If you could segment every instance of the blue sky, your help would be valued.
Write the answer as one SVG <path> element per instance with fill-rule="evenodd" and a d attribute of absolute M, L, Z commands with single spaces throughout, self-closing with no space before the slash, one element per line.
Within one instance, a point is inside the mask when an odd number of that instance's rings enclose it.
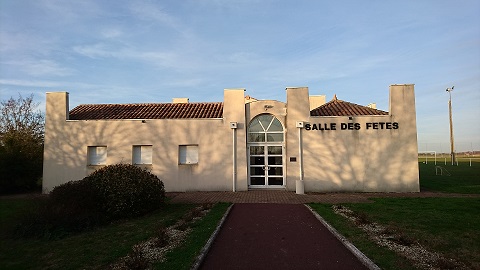
<path fill-rule="evenodd" d="M 82 103 L 124 103 L 169 102 L 175 97 L 189 97 L 192 102 L 223 101 L 223 88 L 247 88 L 247 94 L 258 99 L 273 99 L 285 101 L 285 88 L 291 86 L 308 86 L 311 94 L 326 94 L 329 101 L 335 93 L 339 99 L 363 105 L 376 101 L 378 109 L 388 110 L 388 87 L 392 84 L 415 83 L 419 150 L 449 151 L 448 96 L 445 89 L 454 85 L 456 89 L 452 92 L 455 139 L 458 150 L 480 149 L 480 0 L 333 1 L 208 0 L 162 1 L 92 0 L 73 1 L 47 0 L 0 0 L 0 100 L 32 93 L 43 109 L 46 91 L 69 91 L 71 108 Z"/>

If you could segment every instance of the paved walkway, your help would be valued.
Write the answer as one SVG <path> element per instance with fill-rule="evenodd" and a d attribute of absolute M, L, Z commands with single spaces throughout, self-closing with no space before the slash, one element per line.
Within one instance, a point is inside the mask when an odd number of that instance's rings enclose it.
<path fill-rule="evenodd" d="M 349 250 L 321 223 L 316 218 L 304 205 L 296 204 L 235 204 L 215 240 L 200 269 L 274 269 L 278 270 L 287 269 L 367 269 L 357 257 Z"/>
<path fill-rule="evenodd" d="M 201 203 L 230 202 L 235 204 L 212 245 L 210 250 L 204 259 L 200 269 L 352 269 L 367 269 L 353 253 L 348 249 L 302 204 L 309 203 L 364 203 L 373 202 L 368 198 L 379 197 L 479 197 L 479 194 L 452 194 L 428 192 L 410 193 L 309 193 L 305 195 L 298 195 L 294 192 L 282 190 L 252 190 L 241 192 L 201 192 L 167 193 L 171 203 Z"/>
<path fill-rule="evenodd" d="M 428 192 L 410 193 L 310 193 L 303 195 L 299 195 L 292 191 L 280 190 L 249 190 L 251 191 L 231 192 L 194 192 L 176 193 L 170 192 L 166 195 L 171 198 L 171 203 L 209 203 L 220 202 L 243 203 L 267 203 L 290 204 L 321 203 L 329 203 L 333 204 L 340 203 L 372 202 L 368 198 L 377 197 L 479 197 L 479 194 L 455 194 Z"/>

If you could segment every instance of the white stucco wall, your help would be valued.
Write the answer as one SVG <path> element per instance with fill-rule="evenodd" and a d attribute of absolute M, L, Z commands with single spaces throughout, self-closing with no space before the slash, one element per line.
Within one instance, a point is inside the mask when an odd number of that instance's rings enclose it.
<path fill-rule="evenodd" d="M 69 181 L 82 179 L 96 168 L 87 166 L 87 146 L 107 146 L 107 164 L 132 163 L 132 146 L 137 145 L 152 145 L 152 162 L 151 171 L 163 180 L 167 191 L 231 191 L 235 180 L 235 191 L 248 191 L 248 169 L 246 131 L 249 121 L 261 113 L 270 113 L 279 119 L 285 128 L 284 161 L 287 190 L 295 191 L 296 181 L 300 179 L 299 144 L 299 134 L 295 122 L 300 121 L 311 124 L 336 124 L 338 130 L 302 130 L 305 192 L 325 192 L 348 191 L 371 192 L 419 192 L 415 98 L 413 85 L 391 85 L 390 90 L 390 115 L 380 116 L 324 117 L 310 117 L 310 101 L 308 87 L 294 87 L 286 89 L 287 103 L 270 100 L 261 100 L 245 104 L 244 89 L 225 89 L 223 119 L 215 119 L 101 120 L 68 120 L 68 92 L 47 92 L 44 162 L 43 191 L 47 193 L 56 186 Z M 194 165 L 178 165 L 179 145 L 198 145 L 199 163 Z M 367 129 L 367 123 L 398 123 L 398 129 Z M 362 127 L 358 130 L 341 130 L 341 123 L 357 123 Z M 236 122 L 238 127 L 235 132 L 236 151 L 234 157 L 233 144 L 233 131 L 230 127 L 230 122 Z M 236 174 L 232 167 L 236 157 Z M 297 160 L 290 161 L 291 156 Z"/>
<path fill-rule="evenodd" d="M 224 119 L 186 119 L 132 120 L 66 120 L 66 113 L 68 109 L 68 93 L 47 93 L 47 100 L 44 161 L 43 192 L 49 192 L 56 186 L 69 181 L 82 179 L 95 169 L 87 165 L 87 146 L 107 146 L 107 164 L 125 163 L 132 164 L 132 146 L 137 145 L 152 145 L 152 173 L 156 174 L 164 183 L 167 191 L 177 191 L 232 190 L 233 163 L 232 131 L 229 126 L 229 122 L 234 121 L 239 123 L 239 127 L 236 132 L 238 137 L 237 142 L 239 149 L 245 149 L 245 118 L 243 94 L 243 90 L 230 90 L 225 92 L 228 100 Z M 198 165 L 178 165 L 179 145 L 193 145 L 198 145 L 199 157 Z M 239 170 L 236 190 L 247 190 L 246 170 Z M 237 155 L 242 157 L 237 160 L 238 168 L 246 168 L 245 150 L 238 150 Z"/>
<path fill-rule="evenodd" d="M 305 174 L 305 191 L 327 192 L 338 191 L 381 192 L 419 192 L 419 185 L 415 107 L 414 90 L 413 85 L 391 85 L 390 90 L 390 111 L 388 116 L 353 116 L 352 121 L 347 117 L 310 117 L 308 121 L 311 124 L 329 125 L 335 122 L 337 130 L 303 130 L 303 150 Z M 357 123 L 361 126 L 359 130 L 341 130 L 341 123 Z M 382 130 L 379 124 L 376 130 L 373 125 L 380 122 L 385 123 L 398 123 L 398 129 L 387 129 L 385 124 Z M 371 123 L 369 128 L 367 130 L 367 123 Z"/>

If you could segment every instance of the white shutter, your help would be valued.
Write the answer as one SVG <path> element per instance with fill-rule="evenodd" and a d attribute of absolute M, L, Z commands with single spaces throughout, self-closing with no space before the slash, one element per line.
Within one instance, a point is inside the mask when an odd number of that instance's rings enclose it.
<path fill-rule="evenodd" d="M 89 146 L 87 150 L 87 155 L 88 155 L 87 159 L 88 165 L 105 165 L 107 160 L 107 147 L 105 146 Z"/>
<path fill-rule="evenodd" d="M 180 145 L 179 148 L 179 164 L 197 164 L 198 162 L 198 145 Z"/>
<path fill-rule="evenodd" d="M 133 146 L 133 147 L 132 156 L 133 154 L 132 160 L 133 164 L 152 164 L 152 146 L 147 145 L 144 145 L 140 146 Z"/>
<path fill-rule="evenodd" d="M 141 159 L 141 146 L 133 146 L 132 156 L 133 154 L 132 160 L 133 164 L 141 164 L 142 160 Z"/>
<path fill-rule="evenodd" d="M 191 145 L 187 146 L 187 154 L 186 156 L 187 160 L 187 164 L 197 164 L 198 162 L 198 146 L 196 145 Z"/>
<path fill-rule="evenodd" d="M 141 160 L 142 164 L 152 164 L 152 146 L 141 146 L 141 150 L 142 156 Z"/>
<path fill-rule="evenodd" d="M 186 154 L 187 149 L 186 146 L 180 145 L 179 148 L 179 164 L 186 164 L 186 158 L 187 152 Z"/>

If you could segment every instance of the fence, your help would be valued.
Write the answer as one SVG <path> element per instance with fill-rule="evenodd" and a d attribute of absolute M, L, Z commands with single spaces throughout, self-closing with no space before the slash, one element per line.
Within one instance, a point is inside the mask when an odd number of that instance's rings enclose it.
<path fill-rule="evenodd" d="M 461 163 L 463 164 L 466 163 L 470 165 L 480 162 L 480 143 L 467 143 L 463 142 L 455 143 L 455 148 L 456 164 L 452 164 L 451 156 L 450 151 L 450 143 L 421 142 L 419 142 L 418 145 L 419 161 L 427 164 L 430 163 L 447 165 L 448 164 L 457 165 Z"/>

